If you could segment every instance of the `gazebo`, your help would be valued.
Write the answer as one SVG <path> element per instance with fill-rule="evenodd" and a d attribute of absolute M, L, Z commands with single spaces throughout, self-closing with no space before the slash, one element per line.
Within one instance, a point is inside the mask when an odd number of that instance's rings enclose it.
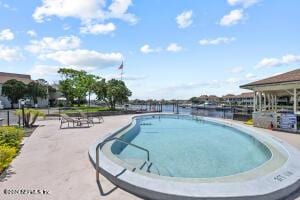
<path fill-rule="evenodd" d="M 298 97 L 300 94 L 300 68 L 292 71 L 278 75 L 267 78 L 247 84 L 240 86 L 240 88 L 252 90 L 254 93 L 253 113 L 253 117 L 254 125 L 258 127 L 269 128 L 275 128 L 287 130 L 292 131 L 297 131 L 298 129 L 297 125 L 298 117 L 300 114 L 298 107 Z"/>

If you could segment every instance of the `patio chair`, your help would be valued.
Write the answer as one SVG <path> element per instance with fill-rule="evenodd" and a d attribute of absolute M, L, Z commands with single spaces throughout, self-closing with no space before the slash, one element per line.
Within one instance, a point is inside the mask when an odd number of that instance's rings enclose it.
<path fill-rule="evenodd" d="M 93 116 L 99 120 L 99 123 L 104 122 L 103 116 L 102 116 L 100 112 L 97 112 L 95 116 Z"/>
<path fill-rule="evenodd" d="M 82 127 L 82 124 L 87 124 L 89 128 L 90 126 L 90 121 L 86 119 L 75 118 L 69 117 L 69 116 L 65 114 L 61 114 L 61 120 L 60 129 L 61 129 L 63 124 L 67 123 L 68 124 L 68 128 L 70 128 L 70 122 L 73 126 L 74 127 Z"/>
<path fill-rule="evenodd" d="M 99 113 L 93 113 L 93 115 L 89 115 L 88 113 L 80 112 L 79 113 L 82 118 L 90 120 L 90 121 L 93 125 L 95 122 L 94 123 L 94 119 L 97 119 L 98 123 L 104 122 L 104 120 L 101 114 Z"/>
<path fill-rule="evenodd" d="M 88 121 L 90 121 L 88 122 L 94 125 L 94 121 L 92 116 L 88 116 L 86 113 L 80 111 L 79 114 L 80 115 L 79 119 L 84 119 Z"/>

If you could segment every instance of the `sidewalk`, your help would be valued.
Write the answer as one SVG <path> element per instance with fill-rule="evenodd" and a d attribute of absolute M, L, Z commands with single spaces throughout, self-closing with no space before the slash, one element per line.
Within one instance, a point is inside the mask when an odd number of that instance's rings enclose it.
<path fill-rule="evenodd" d="M 59 120 L 54 120 L 40 121 L 41 127 L 37 128 L 35 132 L 26 140 L 21 152 L 14 160 L 8 170 L 9 174 L 6 178 L 0 180 L 0 199 L 10 200 L 11 199 L 15 200 L 19 199 L 26 200 L 30 199 L 77 200 L 81 200 L 106 199 L 111 200 L 122 199 L 127 200 L 136 199 L 138 198 L 120 189 L 116 189 L 110 194 L 105 196 L 101 196 L 100 191 L 95 180 L 95 170 L 89 160 L 88 151 L 89 146 L 106 133 L 113 131 L 117 127 L 124 125 L 130 121 L 130 116 L 124 114 L 123 116 L 104 117 L 105 122 L 89 128 L 69 129 L 59 130 Z M 4 189 L 45 190 L 48 195 L 35 194 L 27 195 L 4 195 Z M 104 178 L 100 176 L 101 183 L 104 194 L 116 187 Z"/>

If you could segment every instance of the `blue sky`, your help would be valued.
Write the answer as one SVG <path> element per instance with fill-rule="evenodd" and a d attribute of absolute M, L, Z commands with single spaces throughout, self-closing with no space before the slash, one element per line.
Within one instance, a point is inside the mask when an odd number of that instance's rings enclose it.
<path fill-rule="evenodd" d="M 134 92 L 132 98 L 150 99 L 148 98 L 167 99 L 179 98 L 184 99 L 203 94 L 215 94 L 220 96 L 229 93 L 237 94 L 246 91 L 239 89 L 239 85 L 272 75 L 296 69 L 300 62 L 300 23 L 299 0 L 216 0 L 210 1 L 188 0 L 92 0 L 33 0 L 29 1 L 7 0 L 0 0 L 0 71 L 31 74 L 34 79 L 43 78 L 51 82 L 56 82 L 60 79 L 56 72 L 59 67 L 71 67 L 77 69 L 82 69 L 106 78 L 120 78 L 118 67 L 124 59 L 124 78 L 129 87 Z"/>

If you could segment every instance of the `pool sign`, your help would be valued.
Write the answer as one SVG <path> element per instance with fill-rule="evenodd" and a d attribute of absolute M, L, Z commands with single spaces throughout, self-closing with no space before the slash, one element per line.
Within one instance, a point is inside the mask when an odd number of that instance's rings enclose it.
<path fill-rule="evenodd" d="M 297 118 L 295 114 L 287 113 L 282 113 L 281 115 L 280 113 L 280 117 L 279 115 L 277 120 L 278 122 L 278 128 L 285 129 L 295 129 L 297 121 Z"/>

